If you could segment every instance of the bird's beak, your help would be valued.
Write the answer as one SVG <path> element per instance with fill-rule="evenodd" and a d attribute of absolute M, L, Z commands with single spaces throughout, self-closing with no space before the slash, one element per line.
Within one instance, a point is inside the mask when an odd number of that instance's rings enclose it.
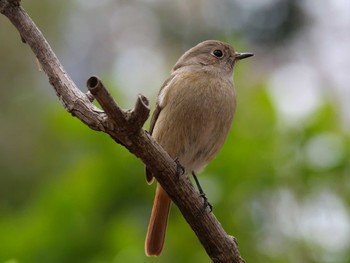
<path fill-rule="evenodd" d="M 235 59 L 238 60 L 244 59 L 250 57 L 254 55 L 253 53 L 236 53 L 235 55 Z"/>

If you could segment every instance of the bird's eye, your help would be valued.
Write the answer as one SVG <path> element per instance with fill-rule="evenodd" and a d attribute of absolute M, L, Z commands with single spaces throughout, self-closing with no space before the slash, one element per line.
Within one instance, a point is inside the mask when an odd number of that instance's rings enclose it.
<path fill-rule="evenodd" d="M 212 53 L 215 57 L 220 58 L 222 58 L 224 54 L 223 53 L 221 50 L 214 50 Z"/>

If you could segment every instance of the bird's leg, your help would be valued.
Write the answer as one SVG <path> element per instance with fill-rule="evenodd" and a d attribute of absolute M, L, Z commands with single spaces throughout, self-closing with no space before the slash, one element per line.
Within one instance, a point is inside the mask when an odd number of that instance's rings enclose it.
<path fill-rule="evenodd" d="M 205 193 L 204 192 L 194 172 L 192 170 L 192 175 L 195 181 L 199 192 L 201 197 L 202 197 L 204 201 L 204 205 L 205 207 L 209 207 L 210 211 L 211 212 L 212 212 L 212 208 L 213 208 L 211 204 L 209 203 Z"/>
<path fill-rule="evenodd" d="M 176 174 L 178 177 L 178 178 L 184 174 L 185 173 L 185 169 L 184 168 L 180 163 L 178 159 L 178 158 L 177 156 L 174 160 L 176 164 Z"/>

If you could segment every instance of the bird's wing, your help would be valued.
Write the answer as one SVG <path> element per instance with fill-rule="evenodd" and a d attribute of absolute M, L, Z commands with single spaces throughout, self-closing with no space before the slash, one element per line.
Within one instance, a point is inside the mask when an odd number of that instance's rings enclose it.
<path fill-rule="evenodd" d="M 159 116 L 159 115 L 166 104 L 166 100 L 164 100 L 165 93 L 164 95 L 164 93 L 168 87 L 169 87 L 171 82 L 175 77 L 177 75 L 173 74 L 169 76 L 169 77 L 163 84 L 159 92 L 158 97 L 158 101 L 157 101 L 155 110 L 152 115 L 150 125 L 149 134 L 152 135 L 155 125 Z M 154 178 L 151 172 L 146 168 L 146 180 L 148 184 L 151 184 L 153 182 Z"/>

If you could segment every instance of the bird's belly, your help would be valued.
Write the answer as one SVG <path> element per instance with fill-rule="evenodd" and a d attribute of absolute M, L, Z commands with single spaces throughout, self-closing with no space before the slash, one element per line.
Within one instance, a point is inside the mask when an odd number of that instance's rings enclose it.
<path fill-rule="evenodd" d="M 199 103 L 192 100 L 184 100 L 180 103 L 174 104 L 164 108 L 161 113 L 155 126 L 153 135 L 163 148 L 174 158 L 178 158 L 181 164 L 187 172 L 198 171 L 204 168 L 216 155 L 223 145 L 231 126 L 235 107 L 234 96 L 223 97 L 223 101 L 218 99 L 212 100 L 208 97 Z M 197 96 L 196 99 L 204 99 L 200 96 Z"/>

